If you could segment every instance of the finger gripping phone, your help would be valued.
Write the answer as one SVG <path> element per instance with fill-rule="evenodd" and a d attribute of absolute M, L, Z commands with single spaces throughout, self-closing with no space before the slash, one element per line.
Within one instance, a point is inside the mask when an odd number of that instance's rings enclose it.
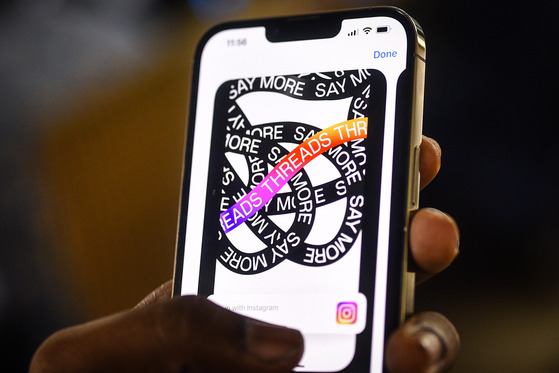
<path fill-rule="evenodd" d="M 387 337 L 402 321 L 414 279 L 407 271 L 407 227 L 410 211 L 418 206 L 418 161 L 422 119 L 425 43 L 420 27 L 407 15 L 397 8 L 374 8 L 351 11 L 230 23 L 217 26 L 204 35 L 195 55 L 177 247 L 174 294 L 198 294 L 228 309 L 260 320 L 299 329 L 305 338 L 305 354 L 296 370 L 306 372 L 382 372 L 384 368 L 384 347 Z"/>

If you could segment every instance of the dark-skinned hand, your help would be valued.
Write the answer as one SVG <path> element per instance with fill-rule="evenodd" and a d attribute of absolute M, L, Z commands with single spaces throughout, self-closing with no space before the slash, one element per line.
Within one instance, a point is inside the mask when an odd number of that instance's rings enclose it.
<path fill-rule="evenodd" d="M 266 373 L 289 372 L 298 364 L 304 349 L 302 336 L 299 331 L 255 321 L 222 308 L 201 297 L 189 296 L 171 298 L 171 285 L 169 281 L 156 290 L 133 309 L 87 323 L 62 330 L 52 335 L 40 346 L 31 363 L 30 373 L 143 372 L 234 373 Z M 386 363 L 393 373 L 432 373 L 448 371 L 455 362 L 460 346 L 458 334 L 450 322 L 438 313 L 429 312 L 412 316 L 390 338 L 386 348 Z M 416 272 L 417 283 L 422 282 L 449 266 L 458 253 L 459 231 L 453 219 L 438 210 L 428 208 L 419 210 L 413 215 L 410 228 L 410 269 Z M 439 145 L 432 139 L 424 137 L 421 146 L 420 160 L 421 188 L 425 187 L 436 175 L 440 167 L 441 153 Z"/>

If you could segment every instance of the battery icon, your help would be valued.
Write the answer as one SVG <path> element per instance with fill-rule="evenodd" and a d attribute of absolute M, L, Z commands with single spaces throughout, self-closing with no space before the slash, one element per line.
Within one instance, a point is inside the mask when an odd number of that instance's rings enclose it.
<path fill-rule="evenodd" d="M 390 27 L 388 26 L 380 26 L 376 28 L 376 33 L 386 33 L 390 31 Z"/>

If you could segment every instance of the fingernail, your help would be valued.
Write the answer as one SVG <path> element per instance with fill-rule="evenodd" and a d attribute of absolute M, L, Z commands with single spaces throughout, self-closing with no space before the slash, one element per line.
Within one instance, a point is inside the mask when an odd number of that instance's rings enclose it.
<path fill-rule="evenodd" d="M 428 372 L 434 372 L 447 371 L 453 366 L 457 359 L 460 348 L 460 339 L 456 330 L 450 321 L 440 314 L 435 312 L 426 312 L 411 318 L 404 328 L 404 333 L 416 340 L 421 346 L 425 352 L 427 359 Z"/>
<path fill-rule="evenodd" d="M 432 366 L 436 364 L 442 357 L 444 353 L 444 347 L 438 335 L 436 335 L 433 331 L 427 330 L 422 330 L 415 333 L 414 332 L 414 336 L 423 348 L 427 354 L 428 358 L 428 366 Z"/>
<path fill-rule="evenodd" d="M 302 354 L 303 346 L 303 341 L 301 333 L 299 331 L 279 326 L 268 324 L 259 321 L 248 319 L 246 325 L 246 345 L 248 352 L 263 360 L 270 361 L 275 361 L 287 359 L 291 359 Z"/>

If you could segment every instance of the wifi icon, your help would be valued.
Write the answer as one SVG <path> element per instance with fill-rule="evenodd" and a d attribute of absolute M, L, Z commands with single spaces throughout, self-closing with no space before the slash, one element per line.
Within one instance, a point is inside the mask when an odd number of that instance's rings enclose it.
<path fill-rule="evenodd" d="M 364 26 L 363 31 L 365 34 L 369 34 L 372 30 L 372 28 L 370 27 L 365 27 Z"/>

